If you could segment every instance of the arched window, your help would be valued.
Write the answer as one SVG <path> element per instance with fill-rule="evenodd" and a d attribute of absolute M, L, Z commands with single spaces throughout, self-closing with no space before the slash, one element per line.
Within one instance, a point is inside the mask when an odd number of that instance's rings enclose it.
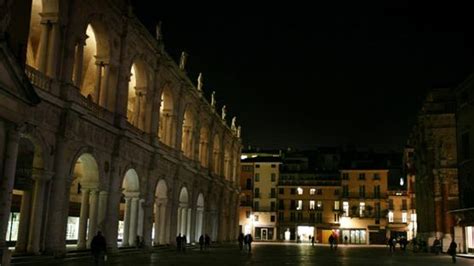
<path fill-rule="evenodd" d="M 203 167 L 208 167 L 209 146 L 209 131 L 207 126 L 203 126 L 200 131 L 200 135 L 199 154 L 199 158 L 200 162 Z"/>
<path fill-rule="evenodd" d="M 169 146 L 173 146 L 173 133 L 174 135 L 173 125 L 174 121 L 173 116 L 174 112 L 173 111 L 173 100 L 172 95 L 168 88 L 165 88 L 161 94 L 160 117 L 158 135 L 159 139 L 165 144 Z"/>
<path fill-rule="evenodd" d="M 147 73 L 144 64 L 140 62 L 137 62 L 132 65 L 130 73 L 130 78 L 128 86 L 127 111 L 127 119 L 131 124 L 140 129 L 144 130 L 145 125 L 146 105 L 147 81 Z"/>
<path fill-rule="evenodd" d="M 193 159 L 194 155 L 194 136 L 193 138 L 194 132 L 194 118 L 189 108 L 187 108 L 184 114 L 182 126 L 182 136 L 181 149 L 186 157 Z"/>

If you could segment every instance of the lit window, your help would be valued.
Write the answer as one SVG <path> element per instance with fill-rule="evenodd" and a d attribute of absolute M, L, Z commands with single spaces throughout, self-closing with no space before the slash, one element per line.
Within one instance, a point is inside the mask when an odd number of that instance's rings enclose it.
<path fill-rule="evenodd" d="M 297 189 L 297 193 L 298 195 L 302 195 L 303 193 L 303 189 L 299 187 Z"/>
<path fill-rule="evenodd" d="M 392 211 L 389 211 L 388 216 L 389 223 L 393 223 L 394 219 L 394 215 Z"/>
<path fill-rule="evenodd" d="M 363 217 L 364 216 L 365 208 L 365 202 L 360 202 L 359 211 L 360 217 Z"/>
<path fill-rule="evenodd" d="M 349 203 L 346 201 L 344 201 L 343 204 L 343 211 L 345 216 L 349 216 Z"/>
<path fill-rule="evenodd" d="M 400 179 L 400 186 L 404 186 L 404 180 L 402 176 Z"/>
<path fill-rule="evenodd" d="M 318 209 L 322 208 L 322 201 L 318 201 L 317 203 L 317 207 Z"/>
<path fill-rule="evenodd" d="M 316 191 L 316 189 L 312 188 L 310 190 L 310 195 L 315 195 Z"/>
<path fill-rule="evenodd" d="M 339 210 L 340 208 L 340 202 L 339 201 L 335 201 L 334 204 L 334 210 Z"/>
<path fill-rule="evenodd" d="M 414 213 L 412 213 L 411 216 L 411 222 L 416 222 L 417 218 L 416 214 Z"/>
<path fill-rule="evenodd" d="M 402 223 L 407 223 L 407 214 L 408 213 L 404 212 L 402 214 Z"/>
<path fill-rule="evenodd" d="M 303 204 L 302 200 L 298 200 L 297 208 L 295 209 L 300 210 L 302 210 L 303 206 Z"/>
<path fill-rule="evenodd" d="M 310 200 L 310 202 L 309 206 L 310 210 L 314 210 L 315 208 L 315 201 L 314 200 Z"/>

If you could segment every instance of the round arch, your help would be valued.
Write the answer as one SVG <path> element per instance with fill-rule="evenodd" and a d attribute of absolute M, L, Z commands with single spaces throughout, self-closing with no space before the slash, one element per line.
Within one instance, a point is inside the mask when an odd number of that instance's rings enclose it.
<path fill-rule="evenodd" d="M 189 106 L 187 106 L 183 115 L 182 126 L 182 130 L 181 149 L 184 155 L 190 159 L 194 159 L 194 129 L 195 119 L 194 117 L 192 108 Z"/>
<path fill-rule="evenodd" d="M 147 67 L 143 60 L 136 58 L 130 68 L 130 78 L 128 86 L 127 109 L 127 118 L 130 123 L 135 126 L 143 130 L 145 122 L 145 108 L 146 100 L 145 96 L 148 89 L 149 72 Z"/>
<path fill-rule="evenodd" d="M 202 193 L 199 193 L 196 203 L 196 214 L 195 237 L 195 241 L 198 242 L 200 237 L 203 233 L 204 219 L 204 197 Z"/>
<path fill-rule="evenodd" d="M 153 237 L 153 241 L 155 245 L 163 244 L 167 244 L 167 234 L 166 225 L 168 209 L 168 187 L 166 182 L 164 179 L 160 179 L 157 184 L 155 191 L 155 199 L 154 218 Z"/>
<path fill-rule="evenodd" d="M 118 232 L 118 241 L 121 241 L 122 246 L 133 246 L 137 245 L 137 236 L 142 236 L 143 228 L 143 211 L 142 200 L 140 200 L 140 179 L 135 169 L 131 168 L 125 172 L 122 184 L 122 197 L 120 207 L 120 218 Z"/>
<path fill-rule="evenodd" d="M 161 98 L 160 111 L 159 125 L 158 136 L 161 141 L 165 144 L 172 147 L 174 143 L 175 128 L 174 127 L 175 122 L 174 119 L 174 98 L 170 88 L 166 85 L 163 89 L 160 98 Z"/>
<path fill-rule="evenodd" d="M 209 165 L 209 128 L 206 124 L 206 126 L 202 126 L 200 131 L 199 156 L 199 160 L 202 166 L 207 168 Z"/>
<path fill-rule="evenodd" d="M 190 236 L 191 226 L 191 219 L 192 211 L 189 205 L 189 194 L 187 189 L 184 185 L 180 191 L 179 198 L 178 211 L 178 215 L 177 219 L 178 223 L 177 226 L 178 230 L 177 234 L 179 235 L 186 236 L 186 240 L 189 244 L 190 240 L 188 236 Z"/>

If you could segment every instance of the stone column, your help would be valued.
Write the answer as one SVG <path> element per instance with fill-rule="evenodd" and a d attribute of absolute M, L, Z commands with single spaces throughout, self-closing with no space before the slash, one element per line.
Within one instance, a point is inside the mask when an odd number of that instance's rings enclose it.
<path fill-rule="evenodd" d="M 130 227 L 129 230 L 130 230 L 129 237 L 129 244 L 130 246 L 134 246 L 136 243 L 137 230 L 138 214 L 138 206 L 139 198 L 137 197 L 133 197 L 131 203 Z"/>
<path fill-rule="evenodd" d="M 52 78 L 56 78 L 56 74 L 58 58 L 59 44 L 60 39 L 59 32 L 59 23 L 56 21 L 51 23 L 50 39 L 49 42 L 48 48 L 47 69 L 47 75 Z"/>
<path fill-rule="evenodd" d="M 69 188 L 67 180 L 70 166 L 66 156 L 67 142 L 59 136 L 55 148 L 54 171 L 55 173 L 53 177 L 50 195 L 50 203 L 47 222 L 47 230 L 46 234 L 48 239 L 45 243 L 46 253 L 58 255 L 65 252 L 66 247 L 65 245 L 67 222 L 68 206 L 65 202 L 69 203 Z"/>
<path fill-rule="evenodd" d="M 16 169 L 16 165 L 17 159 L 20 136 L 19 132 L 16 130 L 10 130 L 8 133 L 4 159 L 3 177 L 0 180 L 0 249 L 6 246 L 6 235 L 10 213 L 13 187 Z"/>
<path fill-rule="evenodd" d="M 88 238 L 88 242 L 87 240 L 88 246 L 89 246 L 93 238 L 97 233 L 98 210 L 99 201 L 98 194 L 98 190 L 94 189 L 90 191 L 90 200 L 89 217 Z"/>
<path fill-rule="evenodd" d="M 124 224 L 123 233 L 122 246 L 128 246 L 129 244 L 130 229 L 131 209 L 131 202 L 133 200 L 129 197 L 125 197 L 125 201 L 126 201 L 125 205 L 124 216 Z"/>
<path fill-rule="evenodd" d="M 99 105 L 105 108 L 107 107 L 107 98 L 109 87 L 108 89 L 109 80 L 109 76 L 110 68 L 108 63 L 104 63 L 103 61 L 102 65 L 103 69 L 103 76 L 101 79 L 100 93 L 99 100 L 100 98 Z"/>
<path fill-rule="evenodd" d="M 101 90 L 102 76 L 103 63 L 100 61 L 96 61 L 96 72 L 94 94 L 93 96 L 94 100 L 95 103 L 98 104 L 100 103 Z"/>
<path fill-rule="evenodd" d="M 87 188 L 82 188 L 81 191 L 81 205 L 79 222 L 78 241 L 78 249 L 85 249 L 86 247 L 86 240 L 87 224 L 89 213 L 89 194 L 90 190 Z"/>
<path fill-rule="evenodd" d="M 84 50 L 85 40 L 81 39 L 77 42 L 76 49 L 75 57 L 74 78 L 74 84 L 80 89 L 82 85 L 83 66 L 84 54 Z"/>
<path fill-rule="evenodd" d="M 105 226 L 104 223 L 105 219 L 105 215 L 107 206 L 107 202 L 108 192 L 104 191 L 100 191 L 99 193 L 98 218 L 98 223 L 97 221 L 99 231 L 103 231 Z"/>
<path fill-rule="evenodd" d="M 191 230 L 192 218 L 192 209 L 190 208 L 188 208 L 186 212 L 187 218 L 186 231 L 187 241 L 191 242 L 192 240 L 191 241 L 192 234 Z"/>
<path fill-rule="evenodd" d="M 31 197 L 31 191 L 27 190 L 29 191 L 24 191 L 23 194 L 21 202 L 20 215 L 20 219 L 18 235 L 15 247 L 15 253 L 25 253 L 27 249 L 28 239 L 28 231 L 30 219 Z"/>
<path fill-rule="evenodd" d="M 44 171 L 33 173 L 34 185 L 33 203 L 32 204 L 31 217 L 29 235 L 29 239 L 27 249 L 28 253 L 39 254 L 40 250 L 41 231 L 42 227 L 43 217 L 43 210 L 45 199 L 44 195 L 45 191 L 45 185 L 47 181 L 51 178 L 52 173 L 48 173 Z"/>
<path fill-rule="evenodd" d="M 160 242 L 160 216 L 159 211 L 160 209 L 159 202 L 156 200 L 154 204 L 154 212 L 153 216 L 154 218 L 154 222 L 153 226 L 154 228 L 153 245 L 155 246 L 159 244 Z"/>
<path fill-rule="evenodd" d="M 41 24 L 41 33 L 36 60 L 37 69 L 41 72 L 45 74 L 46 74 L 47 68 L 47 57 L 49 42 L 49 37 L 50 33 L 51 25 L 50 21 L 42 21 Z"/>
<path fill-rule="evenodd" d="M 138 213 L 137 230 L 137 235 L 143 237 L 144 221 L 144 208 L 145 200 L 143 199 L 139 199 L 138 206 Z"/>
<path fill-rule="evenodd" d="M 177 230 L 176 235 L 178 235 L 182 233 L 181 230 L 181 209 L 183 208 L 179 207 L 177 209 L 177 216 L 176 214 L 177 220 Z"/>

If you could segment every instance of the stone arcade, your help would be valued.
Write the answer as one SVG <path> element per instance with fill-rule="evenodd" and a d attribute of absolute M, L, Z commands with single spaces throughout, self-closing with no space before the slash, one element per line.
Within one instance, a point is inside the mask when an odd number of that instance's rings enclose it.
<path fill-rule="evenodd" d="M 241 143 L 236 127 L 232 129 L 187 76 L 183 64 L 180 68 L 164 50 L 161 30 L 157 29 L 159 36 L 153 37 L 134 16 L 125 1 L 86 0 L 82 1 L 50 0 L 14 1 L 0 1 L 0 247 L 5 253 L 8 245 L 15 245 L 15 253 L 46 253 L 60 255 L 65 253 L 67 244 L 76 245 L 78 249 L 86 249 L 97 230 L 105 232 L 109 250 L 114 250 L 121 246 L 134 246 L 138 235 L 143 239 L 145 246 L 173 243 L 177 234 L 185 234 L 190 242 L 196 241 L 201 234 L 208 233 L 213 241 L 235 240 L 238 227 L 237 213 L 239 188 L 236 179 L 239 170 Z"/>

